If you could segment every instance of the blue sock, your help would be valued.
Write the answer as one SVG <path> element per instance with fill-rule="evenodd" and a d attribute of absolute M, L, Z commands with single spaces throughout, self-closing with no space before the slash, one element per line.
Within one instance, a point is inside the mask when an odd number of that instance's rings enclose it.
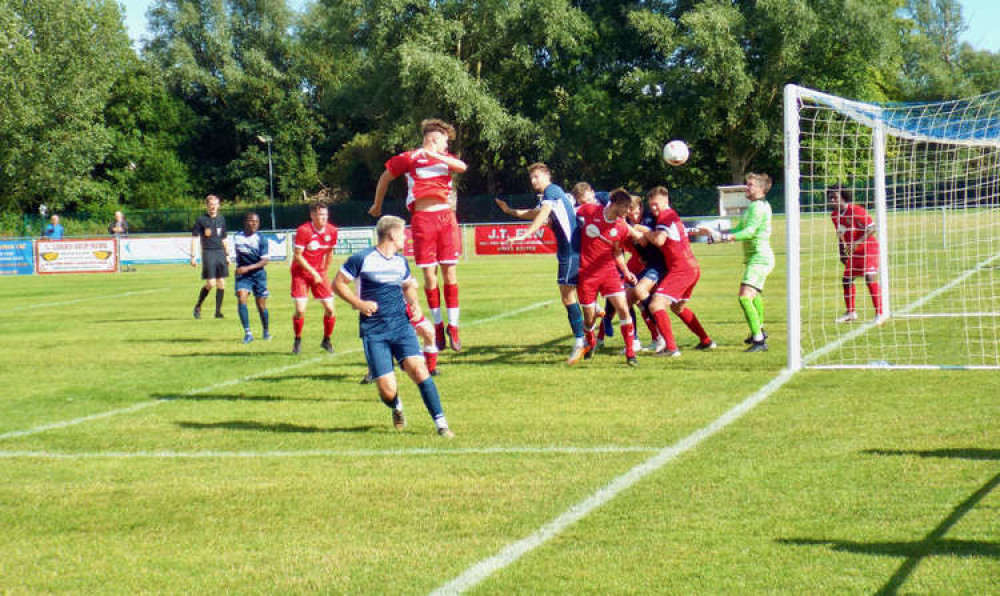
<path fill-rule="evenodd" d="M 248 309 L 246 303 L 238 303 L 238 312 L 240 320 L 246 333 L 250 333 L 250 327 Z"/>
<path fill-rule="evenodd" d="M 428 377 L 426 380 L 418 385 L 422 398 L 427 409 L 433 418 L 437 418 L 443 415 L 443 410 L 440 403 L 439 393 L 432 377 Z"/>
<path fill-rule="evenodd" d="M 615 311 L 609 300 L 606 300 L 605 305 L 605 315 L 602 322 L 604 331 L 606 337 L 613 337 L 614 331 L 613 319 L 615 315 Z"/>
<path fill-rule="evenodd" d="M 573 303 L 565 306 L 568 314 L 569 323 L 571 327 L 574 337 L 579 338 L 584 338 L 584 320 L 582 310 L 579 303 Z"/>
<path fill-rule="evenodd" d="M 400 406 L 400 400 L 398 394 L 391 400 L 393 401 L 388 401 L 382 400 L 385 405 L 391 409 L 395 410 Z"/>
<path fill-rule="evenodd" d="M 262 324 L 263 329 L 266 333 L 269 328 L 269 313 L 267 308 L 259 310 L 260 319 Z"/>

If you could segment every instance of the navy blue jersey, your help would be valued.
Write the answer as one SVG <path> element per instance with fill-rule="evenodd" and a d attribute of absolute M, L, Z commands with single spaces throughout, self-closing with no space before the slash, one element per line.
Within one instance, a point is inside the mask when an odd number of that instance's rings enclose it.
<path fill-rule="evenodd" d="M 638 255 L 648 267 L 656 267 L 665 271 L 665 262 L 661 248 L 651 243 L 641 244 L 636 241 L 633 245 Z M 656 218 L 647 209 L 643 214 L 639 223 L 649 229 L 656 230 Z"/>
<path fill-rule="evenodd" d="M 377 302 L 378 310 L 372 316 L 360 315 L 359 328 L 361 337 L 370 337 L 390 335 L 401 326 L 409 327 L 409 319 L 406 313 L 406 305 L 402 287 L 404 283 L 412 279 L 408 262 L 400 253 L 387 258 L 373 246 L 357 252 L 347 259 L 340 271 L 346 278 L 357 282 L 358 295 L 362 300 Z"/>
<path fill-rule="evenodd" d="M 564 192 L 562 188 L 555 184 L 550 184 L 544 191 L 539 199 L 539 207 L 546 205 L 550 206 L 549 224 L 556 237 L 558 254 L 565 255 L 571 252 L 579 252 L 579 243 L 578 222 L 575 211 L 574 202 L 572 198 Z"/>
<path fill-rule="evenodd" d="M 267 257 L 267 242 L 258 232 L 246 237 L 245 232 L 241 231 L 234 235 L 234 248 L 237 267 L 243 267 L 255 265 L 263 259 Z"/>
<path fill-rule="evenodd" d="M 595 191 L 595 201 L 604 206 L 607 206 L 610 202 L 610 193 L 607 191 Z"/>

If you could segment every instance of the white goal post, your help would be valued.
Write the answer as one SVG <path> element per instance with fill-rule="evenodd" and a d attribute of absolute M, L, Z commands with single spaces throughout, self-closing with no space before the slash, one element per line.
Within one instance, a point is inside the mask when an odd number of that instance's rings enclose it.
<path fill-rule="evenodd" d="M 1000 91 L 953 101 L 879 105 L 850 100 L 789 84 L 784 95 L 785 190 L 788 254 L 788 368 L 1000 368 Z M 836 184 L 869 216 L 879 250 L 872 249 L 862 269 L 863 253 L 849 260 L 840 249 L 827 191 Z M 856 211 L 853 222 L 863 219 L 864 212 Z M 848 273 L 844 259 L 857 268 Z M 880 297 L 881 315 L 875 315 Z"/>

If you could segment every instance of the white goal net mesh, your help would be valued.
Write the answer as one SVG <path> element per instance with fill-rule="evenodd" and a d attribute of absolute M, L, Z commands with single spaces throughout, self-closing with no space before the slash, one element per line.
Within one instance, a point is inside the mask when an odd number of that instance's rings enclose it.
<path fill-rule="evenodd" d="M 786 128 L 799 133 L 786 139 L 786 149 L 798 152 L 785 178 L 799 200 L 789 200 L 790 211 L 798 204 L 798 218 L 789 216 L 790 233 L 797 233 L 799 250 L 788 258 L 797 259 L 798 281 L 796 293 L 790 281 L 790 311 L 800 316 L 798 342 L 803 365 L 841 367 L 1000 367 L 1000 92 L 950 102 L 878 106 L 851 101 L 795 87 L 797 116 L 786 114 Z M 879 249 L 876 272 L 853 278 L 855 320 L 837 322 L 848 313 L 845 269 L 826 189 L 841 184 L 870 217 Z M 877 317 L 871 291 L 881 294 L 883 317 Z"/>

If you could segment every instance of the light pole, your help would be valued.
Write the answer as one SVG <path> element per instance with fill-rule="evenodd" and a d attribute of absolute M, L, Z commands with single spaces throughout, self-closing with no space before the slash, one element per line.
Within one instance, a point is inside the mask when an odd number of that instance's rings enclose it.
<path fill-rule="evenodd" d="M 261 142 L 266 143 L 268 155 L 268 169 L 271 215 L 271 229 L 272 231 L 276 229 L 274 206 L 273 179 L 273 170 L 271 148 L 272 138 L 269 136 L 257 135 L 257 139 Z"/>

